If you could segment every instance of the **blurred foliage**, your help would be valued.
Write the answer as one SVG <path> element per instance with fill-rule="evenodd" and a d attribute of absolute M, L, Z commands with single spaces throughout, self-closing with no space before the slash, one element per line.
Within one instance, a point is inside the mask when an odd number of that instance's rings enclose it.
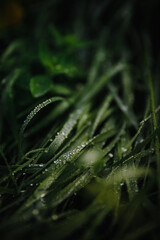
<path fill-rule="evenodd" d="M 57 240 L 66 239 L 129 239 L 159 239 L 160 163 L 159 165 L 160 150 L 159 135 L 160 131 L 159 122 L 160 99 L 159 64 L 160 60 L 158 30 L 160 1 L 116 0 L 89 1 L 59 0 L 2 0 L 0 4 L 0 151 L 0 208 L 1 220 L 0 228 L 2 239 L 53 239 Z"/>

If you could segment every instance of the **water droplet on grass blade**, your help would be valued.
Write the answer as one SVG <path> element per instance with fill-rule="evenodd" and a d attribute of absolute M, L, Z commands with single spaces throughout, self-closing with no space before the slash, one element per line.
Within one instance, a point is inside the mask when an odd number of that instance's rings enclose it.
<path fill-rule="evenodd" d="M 22 190 L 19 192 L 23 193 L 27 190 Z"/>
<path fill-rule="evenodd" d="M 63 143 L 69 135 L 76 125 L 84 110 L 84 108 L 85 107 L 81 108 L 70 114 L 68 121 L 65 123 L 60 132 L 57 132 L 57 134 L 54 140 L 53 141 L 50 145 L 49 150 L 49 155 L 53 155 Z"/>
<path fill-rule="evenodd" d="M 42 198 L 44 198 L 46 194 L 45 193 L 41 194 L 40 198 L 41 197 Z"/>
<path fill-rule="evenodd" d="M 113 158 L 114 155 L 111 153 L 110 153 L 107 155 L 111 158 Z"/>
<path fill-rule="evenodd" d="M 121 187 L 124 186 L 124 182 L 121 182 L 120 185 Z"/>
<path fill-rule="evenodd" d="M 22 136 L 23 133 L 25 129 L 34 116 L 43 108 L 50 104 L 51 103 L 62 100 L 65 100 L 61 97 L 55 97 L 48 99 L 43 102 L 34 108 L 34 110 L 30 112 L 30 114 L 28 115 L 21 128 L 20 135 Z"/>
<path fill-rule="evenodd" d="M 39 167 L 43 167 L 45 165 L 43 164 L 39 164 Z"/>
<path fill-rule="evenodd" d="M 120 149 L 124 152 L 128 151 L 127 150 L 127 149 L 123 147 Z"/>

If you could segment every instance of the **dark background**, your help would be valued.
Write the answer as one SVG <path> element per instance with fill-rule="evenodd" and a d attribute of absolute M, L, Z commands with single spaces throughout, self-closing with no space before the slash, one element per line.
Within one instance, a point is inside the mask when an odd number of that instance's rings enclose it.
<path fill-rule="evenodd" d="M 127 34 L 132 36 L 134 30 L 140 39 L 143 38 L 144 33 L 149 35 L 152 43 L 153 48 L 155 53 L 159 52 L 159 28 L 160 20 L 159 16 L 160 4 L 160 0 L 144 0 L 140 1 L 132 0 L 128 1 L 120 0 L 109 1 L 105 0 L 99 1 L 94 0 L 90 1 L 83 0 L 79 1 L 71 0 L 65 1 L 61 0 L 57 0 L 46 1 L 42 0 L 6 1 L 2 0 L 0 4 L 0 9 L 1 23 L 7 18 L 10 18 L 11 12 L 14 12 L 14 9 L 7 12 L 5 7 L 11 2 L 20 5 L 23 11 L 23 17 L 14 24 L 13 17 L 8 25 L 0 29 L 1 49 L 1 53 L 6 45 L 16 37 L 36 38 L 44 37 L 47 25 L 50 22 L 54 23 L 56 27 L 61 29 L 65 32 L 71 32 L 75 31 L 87 38 L 96 40 L 101 32 L 106 30 L 111 21 L 115 20 L 110 31 L 112 41 L 115 34 L 116 34 L 126 18 L 130 18 L 130 24 L 127 29 Z M 117 14 L 120 10 L 122 12 L 121 17 Z"/>

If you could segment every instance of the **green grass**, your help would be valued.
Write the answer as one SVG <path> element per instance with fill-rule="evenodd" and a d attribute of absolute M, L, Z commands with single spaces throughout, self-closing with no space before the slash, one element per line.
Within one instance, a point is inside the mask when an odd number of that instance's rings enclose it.
<path fill-rule="evenodd" d="M 2 239 L 74 239 L 85 240 L 94 239 L 121 239 L 126 240 L 147 238 L 152 239 L 159 239 L 159 215 L 160 177 L 159 109 L 159 74 L 156 70 L 157 63 L 153 57 L 155 53 L 153 48 L 146 47 L 146 42 L 152 42 L 149 28 L 138 37 L 139 30 L 134 24 L 138 1 L 123 1 L 114 6 L 110 1 L 103 1 L 98 6 L 95 1 L 89 6 L 83 1 L 79 3 L 76 17 L 70 7 L 77 7 L 70 1 L 65 9 L 74 21 L 63 21 L 60 16 L 63 12 L 62 8 L 64 1 L 57 3 L 48 0 L 44 2 L 40 0 L 38 13 L 36 1 L 26 6 L 26 1 L 20 2 L 25 11 L 26 17 L 20 25 L 0 30 L 0 41 L 6 46 L 1 50 L 0 67 L 1 78 L 0 85 L 0 104 L 1 108 L 0 121 L 0 231 Z M 87 14 L 85 10 L 86 5 L 95 11 L 90 16 L 98 31 L 89 23 L 88 29 L 86 24 Z M 102 21 L 105 11 L 108 12 L 108 18 L 103 26 Z M 26 19 L 30 17 L 34 24 L 30 26 Z M 146 55 L 151 63 L 146 64 Z M 30 35 L 24 32 L 29 29 Z"/>

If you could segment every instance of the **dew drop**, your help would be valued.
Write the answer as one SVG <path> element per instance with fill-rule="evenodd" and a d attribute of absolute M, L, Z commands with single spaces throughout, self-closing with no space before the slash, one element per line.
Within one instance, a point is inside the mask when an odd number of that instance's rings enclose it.
<path fill-rule="evenodd" d="M 128 151 L 127 150 L 127 149 L 123 147 L 120 149 L 124 152 Z"/>
<path fill-rule="evenodd" d="M 124 182 L 122 182 L 121 181 L 120 186 L 124 186 Z"/>
<path fill-rule="evenodd" d="M 43 193 L 42 195 L 41 193 L 41 198 L 44 198 L 45 197 L 45 193 Z"/>
<path fill-rule="evenodd" d="M 22 193 L 23 193 L 26 191 L 24 190 L 19 191 Z"/>
<path fill-rule="evenodd" d="M 113 154 L 111 153 L 108 154 L 110 158 L 113 158 Z"/>

